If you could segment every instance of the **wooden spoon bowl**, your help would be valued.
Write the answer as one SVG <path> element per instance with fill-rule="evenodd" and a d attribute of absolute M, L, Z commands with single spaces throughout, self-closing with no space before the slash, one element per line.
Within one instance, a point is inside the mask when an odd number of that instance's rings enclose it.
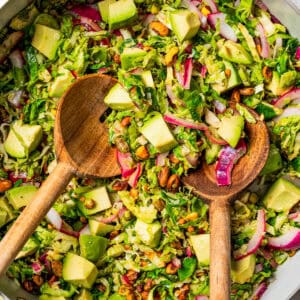
<path fill-rule="evenodd" d="M 117 163 L 115 150 L 109 145 L 108 138 L 108 131 L 104 124 L 99 121 L 101 117 L 107 108 L 103 101 L 110 88 L 117 82 L 111 77 L 99 74 L 94 74 L 81 77 L 74 83 L 70 87 L 65 93 L 60 101 L 57 111 L 54 134 L 56 156 L 58 163 L 56 167 L 44 182 L 31 201 L 11 227 L 0 243 L 0 251 L 1 255 L 0 264 L 0 275 L 3 274 L 11 262 L 16 256 L 31 235 L 74 175 L 106 178 L 121 174 Z"/>
<path fill-rule="evenodd" d="M 232 184 L 229 186 L 218 186 L 216 182 L 215 171 L 215 165 L 207 165 L 205 162 L 199 170 L 190 174 L 183 179 L 183 183 L 188 186 L 193 188 L 194 192 L 202 198 L 208 201 L 210 205 L 210 296 L 210 300 L 230 300 L 230 255 L 231 251 L 230 232 L 230 201 L 253 181 L 261 171 L 267 160 L 269 151 L 269 138 L 267 126 L 264 122 L 258 120 L 255 124 L 246 123 L 246 130 L 249 139 L 247 152 L 237 163 L 234 167 L 232 174 Z M 252 114 L 257 116 L 253 111 Z"/>

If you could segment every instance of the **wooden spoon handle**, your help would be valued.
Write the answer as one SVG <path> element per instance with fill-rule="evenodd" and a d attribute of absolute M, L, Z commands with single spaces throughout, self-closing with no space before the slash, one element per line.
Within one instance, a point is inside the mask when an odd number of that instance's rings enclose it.
<path fill-rule="evenodd" d="M 210 300 L 230 300 L 230 251 L 231 247 L 230 238 L 230 210 L 229 201 L 220 201 L 216 200 L 211 202 L 210 207 L 210 229 L 211 233 L 210 238 Z"/>
<path fill-rule="evenodd" d="M 60 194 L 69 182 L 73 175 L 73 169 L 68 165 L 64 163 L 59 163 L 48 178 L 43 183 L 41 187 L 36 194 L 11 227 L 0 243 L 0 277 L 6 271 L 9 265 L 14 259 L 49 210 Z"/>

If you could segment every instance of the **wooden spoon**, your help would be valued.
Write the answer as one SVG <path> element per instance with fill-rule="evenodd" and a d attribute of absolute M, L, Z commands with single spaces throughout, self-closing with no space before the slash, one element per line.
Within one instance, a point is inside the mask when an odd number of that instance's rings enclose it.
<path fill-rule="evenodd" d="M 96 74 L 81 77 L 69 88 L 60 101 L 57 112 L 54 132 L 55 148 L 58 164 L 51 174 L 44 182 L 34 197 L 14 223 L 0 243 L 0 275 L 4 273 L 9 265 L 42 220 L 58 197 L 74 175 L 82 176 L 99 177 L 103 178 L 115 176 L 120 174 L 120 170 L 117 163 L 115 150 L 108 144 L 108 131 L 104 124 L 100 122 L 100 118 L 107 108 L 103 101 L 105 96 L 116 81 L 108 76 Z"/>
<path fill-rule="evenodd" d="M 230 263 L 231 259 L 230 224 L 230 201 L 253 181 L 261 171 L 266 162 L 269 151 L 269 139 L 268 130 L 264 122 L 258 120 L 256 124 L 246 124 L 246 131 L 249 138 L 248 151 L 238 162 L 233 168 L 232 177 L 232 184 L 229 186 L 218 186 L 216 182 L 214 165 L 208 165 L 204 163 L 201 169 L 192 173 L 183 179 L 184 184 L 193 188 L 195 193 L 209 202 L 210 206 L 209 214 L 210 212 L 210 300 L 230 300 Z"/>

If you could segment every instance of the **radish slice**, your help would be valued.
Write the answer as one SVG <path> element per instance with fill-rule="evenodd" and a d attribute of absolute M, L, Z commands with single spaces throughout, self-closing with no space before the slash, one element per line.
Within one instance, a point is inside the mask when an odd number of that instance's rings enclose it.
<path fill-rule="evenodd" d="M 245 154 L 246 150 L 246 144 L 245 142 L 242 138 L 235 149 L 228 146 L 224 147 L 221 151 L 216 165 L 215 172 L 218 186 L 226 186 L 231 184 L 231 174 L 233 167 L 233 165 L 237 162 L 239 158 Z"/>
<path fill-rule="evenodd" d="M 51 207 L 46 216 L 46 219 L 58 230 L 60 230 L 62 227 L 63 221 L 61 217 L 57 211 L 53 208 L 52 209 Z"/>
<path fill-rule="evenodd" d="M 122 176 L 126 178 L 127 177 L 131 175 L 135 170 L 135 166 L 131 153 L 123 153 L 117 150 L 117 159 L 119 166 L 120 164 L 121 172 Z"/>
<path fill-rule="evenodd" d="M 165 153 L 160 153 L 157 155 L 156 162 L 156 166 L 164 166 L 165 164 L 165 160 L 167 157 L 169 153 L 170 152 L 163 152 Z"/>
<path fill-rule="evenodd" d="M 177 268 L 181 268 L 181 260 L 179 259 L 180 258 L 174 257 L 171 262 L 173 266 Z"/>
<path fill-rule="evenodd" d="M 81 24 L 85 26 L 89 31 L 93 31 L 98 32 L 96 31 L 101 31 L 101 28 L 94 22 L 89 18 L 81 16 L 79 17 L 81 18 L 74 20 L 75 25 L 77 24 Z"/>
<path fill-rule="evenodd" d="M 170 113 L 166 113 L 164 116 L 164 120 L 168 123 L 173 124 L 180 126 L 182 126 L 188 128 L 200 130 L 206 130 L 209 128 L 203 123 L 197 123 L 176 117 L 176 116 Z"/>
<path fill-rule="evenodd" d="M 255 232 L 248 244 L 245 252 L 241 250 L 234 251 L 234 258 L 237 260 L 241 259 L 251 254 L 255 253 L 260 246 L 262 242 L 266 232 L 266 224 L 265 211 L 263 210 L 258 210 L 257 217 L 257 227 Z"/>
<path fill-rule="evenodd" d="M 272 104 L 277 107 L 282 108 L 289 103 L 297 99 L 300 99 L 300 88 L 296 88 L 292 89 L 273 101 Z"/>
<path fill-rule="evenodd" d="M 202 78 L 205 78 L 206 76 L 207 71 L 207 67 L 206 66 L 202 66 L 201 69 L 200 74 Z"/>
<path fill-rule="evenodd" d="M 208 21 L 210 25 L 211 25 L 213 29 L 216 29 L 216 26 L 219 19 L 220 27 L 220 35 L 224 37 L 226 39 L 231 40 L 235 42 L 237 42 L 237 37 L 232 27 L 227 24 L 226 21 L 226 14 L 218 12 L 219 13 L 212 13 L 208 15 Z"/>
<path fill-rule="evenodd" d="M 123 284 L 128 285 L 132 286 L 131 285 L 131 283 L 127 275 L 125 274 L 121 276 L 121 280 Z"/>
<path fill-rule="evenodd" d="M 269 58 L 270 52 L 270 47 L 268 42 L 267 39 L 265 31 L 262 25 L 259 23 L 257 26 L 257 28 L 259 35 L 261 43 L 261 49 L 260 56 L 263 58 Z"/>
<path fill-rule="evenodd" d="M 298 228 L 293 228 L 289 230 L 289 231 L 282 235 L 277 237 L 268 238 L 268 246 L 272 248 L 283 250 L 292 250 L 300 248 L 300 229 Z"/>
<path fill-rule="evenodd" d="M 186 249 L 186 253 L 187 257 L 192 257 L 192 253 L 191 248 L 189 245 Z"/>
<path fill-rule="evenodd" d="M 293 116 L 300 116 L 300 108 L 296 107 L 289 107 L 285 109 L 282 114 L 272 120 L 274 120 L 276 122 L 280 121 L 281 119 L 286 117 Z"/>
<path fill-rule="evenodd" d="M 136 168 L 134 172 L 133 172 L 129 178 L 128 183 L 132 188 L 134 188 L 138 185 L 137 184 L 139 178 L 142 173 L 142 164 L 140 163 L 138 163 Z"/>
<path fill-rule="evenodd" d="M 216 3 L 212 0 L 205 0 L 205 1 L 210 8 L 212 13 L 217 13 L 218 11 L 218 9 Z"/>
<path fill-rule="evenodd" d="M 300 212 L 294 212 L 296 213 L 292 213 L 288 215 L 288 219 L 289 219 L 295 222 L 300 223 Z"/>
<path fill-rule="evenodd" d="M 72 12 L 81 17 L 85 17 L 95 21 L 101 21 L 101 18 L 98 10 L 92 6 L 86 5 L 76 5 L 78 6 L 74 6 L 71 10 Z"/>
<path fill-rule="evenodd" d="M 217 100 L 213 101 L 214 106 L 218 114 L 219 113 L 224 113 L 226 109 L 226 106 L 221 102 Z"/>
<path fill-rule="evenodd" d="M 298 60 L 300 59 L 300 46 L 299 46 L 296 51 L 295 54 L 295 59 Z"/>
<path fill-rule="evenodd" d="M 86 225 L 79 231 L 79 235 L 86 234 L 87 235 L 91 235 L 90 229 L 88 224 Z"/>
<path fill-rule="evenodd" d="M 192 58 L 189 58 L 185 61 L 184 68 L 183 85 L 184 89 L 190 89 L 190 84 L 192 76 L 193 65 L 192 62 Z"/>
<path fill-rule="evenodd" d="M 267 289 L 267 284 L 264 282 L 262 282 L 262 283 L 258 285 L 258 286 L 254 291 L 252 295 L 249 299 L 250 300 L 259 300 L 264 293 Z"/>
<path fill-rule="evenodd" d="M 224 140 L 220 138 L 216 138 L 210 131 L 209 129 L 208 129 L 204 131 L 205 136 L 208 138 L 211 143 L 221 145 L 228 145 L 228 143 Z"/>
<path fill-rule="evenodd" d="M 41 264 L 37 262 L 33 262 L 31 266 L 34 273 L 36 274 L 40 274 L 44 268 Z"/>

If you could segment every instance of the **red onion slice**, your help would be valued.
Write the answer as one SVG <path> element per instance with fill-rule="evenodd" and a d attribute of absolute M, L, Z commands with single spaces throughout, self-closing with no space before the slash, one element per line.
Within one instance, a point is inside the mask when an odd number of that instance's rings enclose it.
<path fill-rule="evenodd" d="M 86 225 L 79 231 L 79 235 L 91 235 L 91 232 L 88 224 Z"/>
<path fill-rule="evenodd" d="M 117 150 L 117 159 L 119 166 L 120 164 L 121 172 L 122 176 L 126 178 L 127 177 L 131 175 L 135 170 L 135 164 L 130 152 L 126 153 L 123 153 Z"/>
<path fill-rule="evenodd" d="M 207 73 L 207 67 L 205 66 L 201 66 L 201 69 L 200 74 L 202 78 L 205 78 Z"/>
<path fill-rule="evenodd" d="M 165 153 L 160 153 L 157 155 L 156 162 L 156 166 L 164 166 L 165 164 L 165 160 L 167 157 L 169 153 L 170 152 L 163 152 Z"/>
<path fill-rule="evenodd" d="M 262 24 L 259 23 L 257 26 L 257 28 L 259 35 L 261 43 L 261 47 L 260 56 L 263 58 L 269 58 L 270 54 L 270 47 L 268 42 L 267 39 L 265 31 L 262 25 Z"/>
<path fill-rule="evenodd" d="M 182 4 L 186 6 L 190 11 L 192 11 L 198 15 L 201 24 L 201 28 L 206 29 L 207 25 L 207 17 L 201 13 L 201 12 L 198 8 L 193 1 L 187 0 L 182 0 Z"/>
<path fill-rule="evenodd" d="M 254 234 L 247 245 L 246 252 L 240 250 L 234 251 L 234 258 L 237 260 L 241 259 L 251 254 L 255 253 L 260 246 L 262 242 L 266 232 L 266 221 L 265 212 L 263 209 L 259 210 L 258 209 L 257 218 L 257 226 L 256 230 Z"/>
<path fill-rule="evenodd" d="M 219 19 L 220 25 L 220 35 L 224 37 L 226 39 L 231 40 L 235 42 L 237 42 L 237 37 L 232 27 L 226 23 L 226 14 L 218 12 L 219 13 L 212 13 L 208 15 L 208 23 L 213 27 L 211 28 L 216 29 L 216 26 Z"/>
<path fill-rule="evenodd" d="M 221 102 L 217 100 L 213 101 L 213 103 L 217 113 L 224 113 L 226 109 L 226 105 L 225 105 Z"/>
<path fill-rule="evenodd" d="M 192 58 L 188 58 L 185 63 L 184 65 L 184 69 L 183 84 L 184 89 L 190 89 L 190 84 L 192 76 L 192 72 L 193 68 Z"/>
<path fill-rule="evenodd" d="M 234 165 L 238 160 L 239 158 L 245 154 L 246 150 L 246 145 L 242 138 L 235 149 L 228 146 L 224 147 L 221 151 L 216 165 L 215 172 L 218 186 L 226 186 L 231 184 L 231 173 Z"/>
<path fill-rule="evenodd" d="M 283 118 L 291 116 L 300 116 L 300 108 L 296 107 L 286 107 L 288 108 L 284 109 L 283 113 L 277 117 L 273 119 L 276 123 L 280 121 Z"/>
<path fill-rule="evenodd" d="M 289 219 L 295 222 L 300 223 L 300 212 L 298 211 L 299 212 L 292 213 L 288 215 L 288 219 Z"/>
<path fill-rule="evenodd" d="M 134 172 L 134 173 L 131 174 L 129 178 L 128 183 L 132 188 L 135 188 L 137 186 L 138 180 L 142 173 L 142 164 L 140 163 L 138 163 L 136 168 Z"/>
<path fill-rule="evenodd" d="M 283 250 L 292 250 L 300 248 L 300 229 L 298 228 L 293 228 L 281 236 L 268 238 L 268 246 L 272 248 Z"/>
<path fill-rule="evenodd" d="M 31 266 L 34 273 L 36 274 L 40 274 L 44 268 L 39 262 L 33 262 Z"/>
<path fill-rule="evenodd" d="M 258 286 L 254 291 L 252 295 L 249 299 L 250 300 L 259 300 L 264 293 L 267 289 L 267 284 L 264 282 L 263 282 L 258 285 Z"/>
<path fill-rule="evenodd" d="M 155 15 L 151 14 L 150 14 L 146 15 L 146 16 L 143 22 L 143 24 L 146 28 L 155 18 Z"/>
<path fill-rule="evenodd" d="M 17 108 L 21 108 L 22 106 L 22 98 L 23 90 L 17 90 L 19 91 L 15 91 L 11 99 L 10 97 L 8 100 L 13 106 Z"/>
<path fill-rule="evenodd" d="M 76 5 L 78 6 L 74 6 L 71 10 L 72 12 L 81 17 L 85 17 L 90 19 L 94 21 L 101 21 L 101 17 L 99 11 L 95 7 L 87 5 Z"/>
<path fill-rule="evenodd" d="M 186 253 L 187 257 L 192 257 L 192 253 L 191 248 L 189 245 L 186 249 Z"/>
<path fill-rule="evenodd" d="M 96 31 L 101 31 L 101 28 L 97 25 L 99 24 L 97 24 L 90 19 L 86 17 L 81 16 L 79 19 L 74 20 L 75 24 L 75 25 L 79 23 L 80 24 L 84 25 L 89 31 L 93 31 L 98 32 Z"/>
<path fill-rule="evenodd" d="M 14 50 L 9 56 L 9 58 L 13 66 L 17 68 L 22 69 L 24 65 L 24 59 L 20 50 L 18 49 Z"/>
<path fill-rule="evenodd" d="M 199 130 L 206 130 L 209 128 L 203 123 L 196 123 L 192 121 L 187 121 L 189 120 L 182 119 L 170 113 L 166 113 L 164 116 L 164 120 L 168 123 L 177 125 L 178 126 L 182 126 L 188 128 Z"/>
<path fill-rule="evenodd" d="M 181 268 L 181 260 L 179 258 L 175 257 L 174 257 L 171 262 L 172 262 L 172 265 L 177 268 Z"/>
<path fill-rule="evenodd" d="M 300 99 L 300 88 L 294 88 L 290 90 L 289 91 L 282 95 L 278 98 L 272 101 L 272 104 L 277 107 L 282 108 L 287 104 L 297 99 Z"/>
<path fill-rule="evenodd" d="M 196 297 L 195 295 L 195 300 L 209 300 L 209 298 L 207 296 L 203 295 L 197 295 Z"/>
<path fill-rule="evenodd" d="M 53 208 L 52 209 L 51 207 L 46 216 L 46 219 L 58 230 L 60 230 L 62 227 L 63 221 L 61 217 L 57 211 Z"/>
<path fill-rule="evenodd" d="M 210 8 L 212 13 L 217 13 L 218 11 L 218 9 L 216 3 L 212 0 L 205 0 L 205 1 Z"/>
<path fill-rule="evenodd" d="M 295 54 L 295 59 L 298 60 L 300 59 L 300 46 L 299 46 L 296 51 Z"/>

